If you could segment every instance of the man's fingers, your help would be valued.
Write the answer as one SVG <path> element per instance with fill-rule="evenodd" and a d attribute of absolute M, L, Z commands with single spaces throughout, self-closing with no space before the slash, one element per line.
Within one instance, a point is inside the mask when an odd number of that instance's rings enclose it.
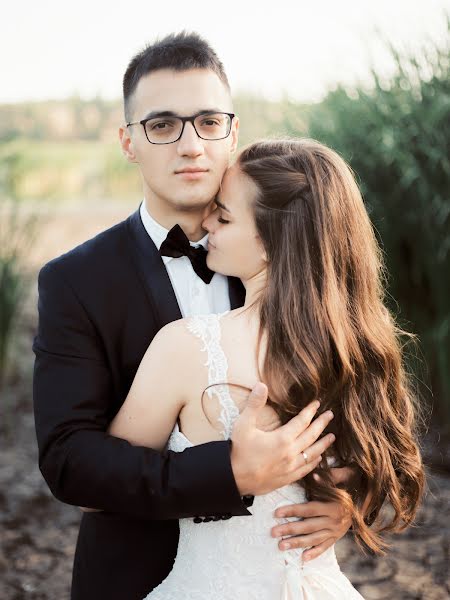
<path fill-rule="evenodd" d="M 329 517 L 331 512 L 335 505 L 333 503 L 327 502 L 310 501 L 305 503 L 288 505 L 281 507 L 275 511 L 275 517 L 280 518 L 296 517 L 299 518 L 322 517 Z"/>
<path fill-rule="evenodd" d="M 296 465 L 292 473 L 292 481 L 298 481 L 304 478 L 308 474 L 318 467 L 323 457 L 320 455 L 316 458 L 308 461 L 306 464 L 302 455 L 299 456 L 296 462 Z"/>
<path fill-rule="evenodd" d="M 249 421 L 254 425 L 256 425 L 257 416 L 260 409 L 265 406 L 268 396 L 268 389 L 266 385 L 261 382 L 257 382 L 253 388 L 247 400 L 246 406 L 242 412 L 241 416 Z"/>
<path fill-rule="evenodd" d="M 302 557 L 303 561 L 306 562 L 316 558 L 325 552 L 329 548 L 337 541 L 335 537 L 330 537 L 319 544 L 303 552 Z"/>
<path fill-rule="evenodd" d="M 303 441 L 298 437 L 297 444 L 297 450 L 300 455 L 304 459 L 302 452 L 306 452 L 308 462 L 311 460 L 315 460 L 315 458 L 324 453 L 327 448 L 335 441 L 335 435 L 330 433 L 324 436 L 310 446 L 304 446 Z"/>
<path fill-rule="evenodd" d="M 283 431 L 289 436 L 296 437 L 302 433 L 309 425 L 314 417 L 317 411 L 320 406 L 320 402 L 316 400 L 312 402 L 308 405 L 297 415 L 288 421 L 286 424 L 279 428 L 279 431 Z"/>
<path fill-rule="evenodd" d="M 312 445 L 319 437 L 330 422 L 334 417 L 332 411 L 327 411 L 318 417 L 310 424 L 308 428 L 301 432 L 298 438 L 298 443 L 305 449 Z"/>
<path fill-rule="evenodd" d="M 272 537 L 298 536 L 313 533 L 317 531 L 323 530 L 328 528 L 330 521 L 324 517 L 318 517 L 316 518 L 311 518 L 300 521 L 295 521 L 278 525 L 272 528 L 271 533 Z"/>
<path fill-rule="evenodd" d="M 322 454 L 334 441 L 334 434 L 329 434 L 312 446 L 308 448 L 303 452 L 299 452 L 293 466 L 293 480 L 299 480 L 303 478 L 308 474 L 318 467 L 322 459 Z M 306 460 L 304 456 L 304 452 L 307 456 Z"/>
<path fill-rule="evenodd" d="M 281 540 L 278 545 L 280 550 L 287 550 L 295 548 L 305 548 L 318 545 L 324 542 L 329 539 L 330 535 L 330 530 L 321 530 L 308 535 L 292 537 L 285 540 Z"/>

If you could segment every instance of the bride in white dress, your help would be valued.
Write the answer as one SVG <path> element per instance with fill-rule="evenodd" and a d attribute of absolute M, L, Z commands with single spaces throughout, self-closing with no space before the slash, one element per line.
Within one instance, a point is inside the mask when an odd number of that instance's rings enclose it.
<path fill-rule="evenodd" d="M 180 520 L 180 537 L 176 560 L 169 576 L 147 596 L 147 600 L 321 600 L 362 598 L 338 567 L 333 546 L 316 559 L 303 562 L 301 548 L 280 552 L 277 538 L 270 535 L 271 527 L 286 520 L 275 518 L 274 512 L 279 506 L 305 502 L 307 497 L 340 499 L 352 516 L 354 535 L 373 551 L 382 551 L 380 534 L 366 523 L 375 520 L 385 499 L 393 506 L 392 516 L 383 527 L 395 531 L 412 522 L 423 488 L 423 469 L 415 440 L 413 404 L 402 367 L 398 331 L 382 301 L 381 268 L 378 247 L 360 195 L 349 168 L 337 154 L 318 143 L 309 140 L 258 142 L 243 151 L 226 175 L 214 209 L 202 225 L 209 233 L 208 266 L 215 271 L 241 278 L 246 288 L 245 307 L 219 315 L 197 316 L 171 323 L 158 333 L 144 357 L 126 401 L 112 423 L 109 432 L 136 444 L 177 451 L 215 439 L 233 438 L 233 426 L 240 409 L 239 391 L 262 379 L 268 384 L 270 401 L 260 412 L 259 428 L 269 431 L 299 412 L 316 397 L 321 399 L 321 410 L 333 408 L 336 441 L 317 466 L 318 480 L 310 474 L 301 481 L 255 498 L 249 516 L 225 519 L 212 515 Z M 355 464 L 363 474 L 361 487 L 348 492 L 336 488 L 328 474 L 329 463 Z M 157 398 L 147 394 L 157 388 Z"/>

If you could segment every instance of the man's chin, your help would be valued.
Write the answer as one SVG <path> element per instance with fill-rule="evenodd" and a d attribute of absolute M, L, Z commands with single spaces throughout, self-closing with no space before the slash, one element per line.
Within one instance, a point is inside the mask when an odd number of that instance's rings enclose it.
<path fill-rule="evenodd" d="M 207 193 L 199 193 L 179 196 L 174 202 L 179 209 L 189 211 L 203 211 L 207 209 L 212 203 L 215 197 L 216 193 L 205 192 Z"/>

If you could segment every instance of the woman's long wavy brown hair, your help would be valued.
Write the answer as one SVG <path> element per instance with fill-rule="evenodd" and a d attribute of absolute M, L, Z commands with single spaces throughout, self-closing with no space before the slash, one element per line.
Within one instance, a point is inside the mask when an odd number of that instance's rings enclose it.
<path fill-rule="evenodd" d="M 313 140 L 259 141 L 244 149 L 236 160 L 240 170 L 255 183 L 259 191 L 254 203 L 256 226 L 268 258 L 268 280 L 260 301 L 260 341 L 264 333 L 267 346 L 262 375 L 269 388 L 270 399 L 284 423 L 315 398 L 321 399 L 322 410 L 332 409 L 335 416 L 331 426 L 337 437 L 331 451 L 340 464 L 356 465 L 362 476 L 357 487 L 338 488 L 332 481 L 326 459 L 320 465 L 321 480 L 317 482 L 310 474 L 302 481 L 310 497 L 323 500 L 338 499 L 351 514 L 354 533 L 361 546 L 381 554 L 386 544 L 379 533 L 402 530 L 413 521 L 423 493 L 425 477 L 416 437 L 417 402 L 402 362 L 403 338 L 410 336 L 398 328 L 384 303 L 384 270 L 381 252 L 359 190 L 350 168 L 336 152 Z M 388 520 L 381 518 L 380 510 L 385 500 L 392 506 Z"/>

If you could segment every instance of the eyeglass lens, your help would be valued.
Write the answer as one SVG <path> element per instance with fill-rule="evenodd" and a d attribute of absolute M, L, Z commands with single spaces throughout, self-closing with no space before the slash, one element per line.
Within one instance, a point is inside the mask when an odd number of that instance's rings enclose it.
<path fill-rule="evenodd" d="M 228 136 L 231 128 L 231 119 L 229 115 L 222 113 L 207 113 L 209 114 L 198 115 L 194 120 L 194 126 L 198 136 L 207 140 L 215 140 L 224 138 Z M 177 117 L 157 117 L 147 121 L 145 127 L 148 140 L 152 143 L 170 143 L 176 141 L 180 136 L 183 126 L 183 121 Z"/>

